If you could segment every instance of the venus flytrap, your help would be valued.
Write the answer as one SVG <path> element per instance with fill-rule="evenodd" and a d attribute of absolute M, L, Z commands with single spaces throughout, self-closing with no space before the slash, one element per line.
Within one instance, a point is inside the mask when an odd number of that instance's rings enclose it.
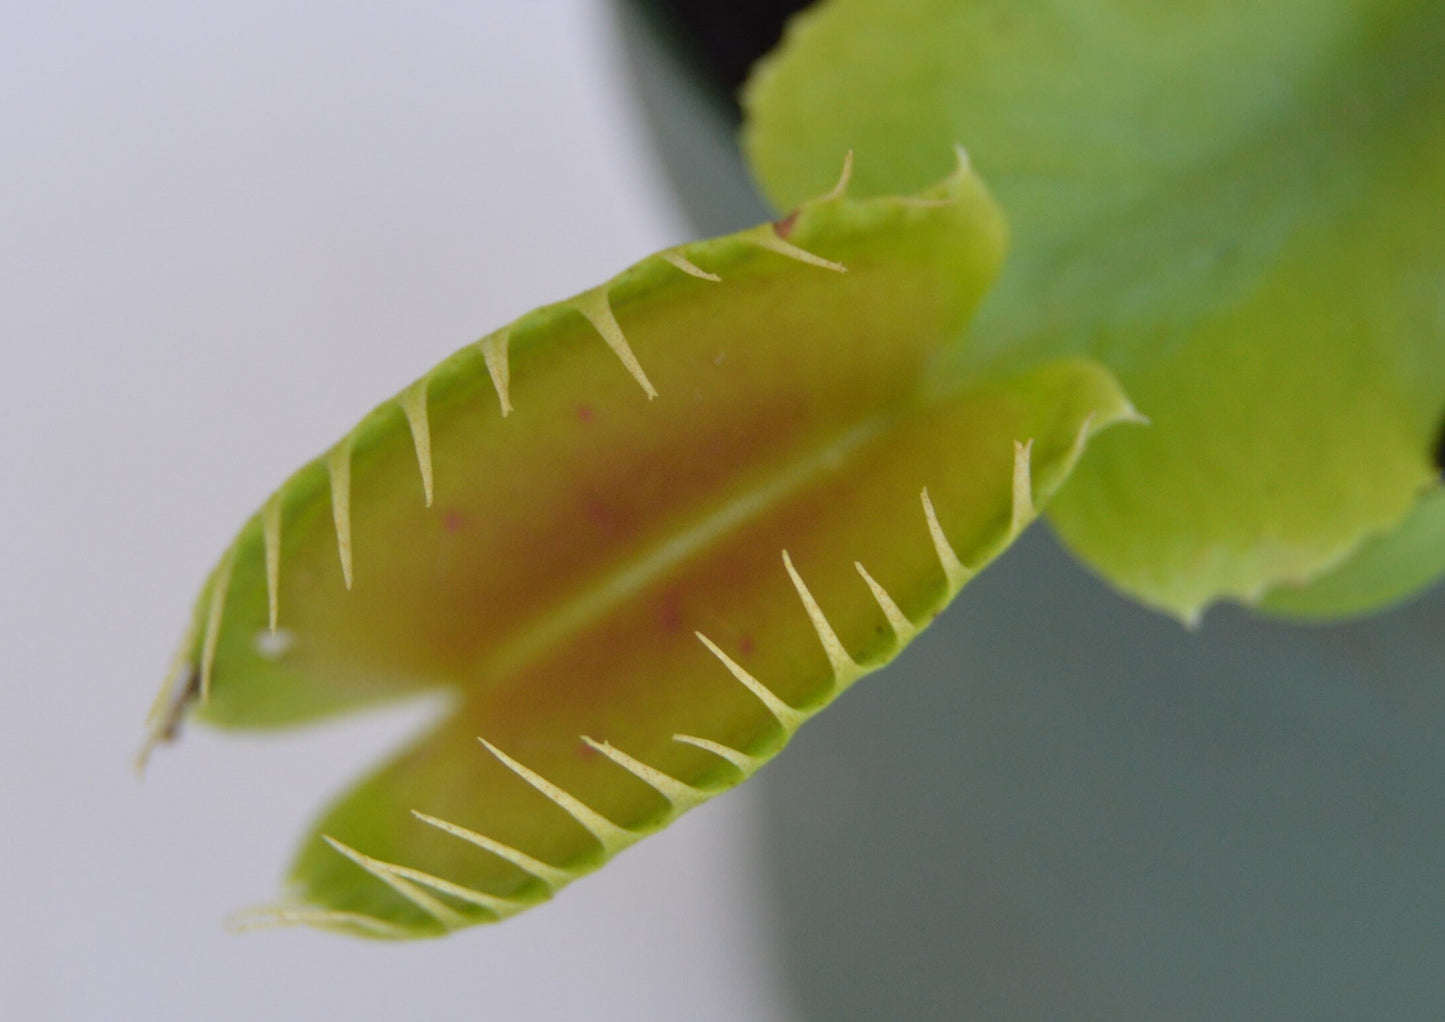
<path fill-rule="evenodd" d="M 151 719 L 150 749 L 189 715 L 222 727 L 277 727 L 428 689 L 455 693 L 451 715 L 327 809 L 300 849 L 284 903 L 242 917 L 241 925 L 305 923 L 372 937 L 430 936 L 520 913 L 766 763 L 813 714 L 897 654 L 1046 506 L 1065 542 L 1120 588 L 1192 623 L 1218 598 L 1317 619 L 1369 611 L 1432 581 L 1445 567 L 1445 520 L 1436 458 L 1445 393 L 1445 8 L 1427 0 L 1300 0 L 1164 5 L 1133 0 L 1069 0 L 1030 6 L 996 0 L 824 0 L 802 17 L 748 85 L 746 143 L 757 176 L 786 217 L 774 224 L 657 253 L 600 287 L 530 314 L 461 351 L 382 406 L 270 497 L 217 562 Z M 1008 214 L 1016 244 L 1002 276 L 1003 214 L 963 158 L 938 185 L 954 142 L 967 144 Z M 844 152 L 858 151 L 859 174 L 826 190 Z M 1153 427 L 1097 433 L 1136 414 L 1132 397 Z"/>
<path fill-rule="evenodd" d="M 944 180 L 912 196 L 852 199 L 843 180 L 778 223 L 659 253 L 580 297 L 538 310 L 461 351 L 372 413 L 328 452 L 290 477 L 242 529 L 199 595 L 190 632 L 152 715 L 152 743 L 172 736 L 186 714 L 221 727 L 281 727 L 421 690 L 451 689 L 455 707 L 444 721 L 327 808 L 299 849 L 285 902 L 241 917 L 240 926 L 304 923 L 372 937 L 432 936 L 517 914 L 761 767 L 810 718 L 860 678 L 888 662 L 1024 529 L 1070 475 L 1094 434 L 1135 414 L 1109 373 L 1087 359 L 1053 358 L 1007 374 L 967 371 L 953 350 L 1003 258 L 1002 214 L 963 159 Z"/>

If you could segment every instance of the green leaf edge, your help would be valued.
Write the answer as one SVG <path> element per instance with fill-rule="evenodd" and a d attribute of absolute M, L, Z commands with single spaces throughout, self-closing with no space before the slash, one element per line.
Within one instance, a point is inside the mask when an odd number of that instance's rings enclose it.
<path fill-rule="evenodd" d="M 1362 541 L 1340 564 L 1299 585 L 1279 585 L 1267 592 L 1254 607 L 1259 611 L 1300 623 L 1322 624 L 1381 614 L 1421 593 L 1445 575 L 1445 489 L 1437 485 L 1424 494 L 1402 522 Z"/>

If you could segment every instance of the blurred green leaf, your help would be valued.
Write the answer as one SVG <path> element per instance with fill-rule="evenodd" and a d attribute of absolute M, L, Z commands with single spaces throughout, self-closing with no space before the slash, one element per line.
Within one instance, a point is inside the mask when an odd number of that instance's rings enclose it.
<path fill-rule="evenodd" d="M 746 148 L 765 190 L 781 208 L 820 186 L 845 149 L 857 152 L 862 194 L 908 189 L 938 173 L 954 144 L 964 145 L 1010 215 L 1016 244 L 1002 278 L 955 357 L 954 369 L 1008 371 L 1059 355 L 1086 354 L 1111 367 L 1153 427 L 1104 437 L 1049 513 L 1068 545 L 1118 587 L 1189 620 L 1218 597 L 1253 602 L 1275 587 L 1299 588 L 1406 520 L 1439 487 L 1431 455 L 1445 399 L 1445 6 L 1431 0 L 1221 0 L 1183 5 L 1127 0 L 1064 0 L 1028 5 L 1000 0 L 830 0 L 796 20 L 779 51 L 760 66 L 747 92 Z M 1350 613 L 1429 580 L 1413 563 L 1361 590 L 1315 588 L 1312 613 Z"/>

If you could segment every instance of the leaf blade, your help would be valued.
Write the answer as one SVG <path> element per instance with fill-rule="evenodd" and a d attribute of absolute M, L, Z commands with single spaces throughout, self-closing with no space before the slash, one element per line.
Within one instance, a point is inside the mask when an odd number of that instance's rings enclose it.
<path fill-rule="evenodd" d="M 890 5 L 871 0 L 831 0 L 803 16 L 747 89 L 747 144 L 754 170 L 779 202 L 821 175 L 843 146 L 858 151 L 860 191 L 905 189 L 962 142 L 992 182 L 1015 227 L 1016 251 L 957 358 L 955 367 L 1013 366 L 1066 354 L 1089 354 L 1112 368 L 1156 428 L 1109 438 L 1050 516 L 1074 551 L 1129 594 L 1190 620 L 1219 597 L 1253 602 L 1273 586 L 1297 586 L 1330 567 L 1364 538 L 1396 525 L 1430 484 L 1433 443 L 1445 405 L 1445 311 L 1437 292 L 1445 266 L 1445 94 L 1437 68 L 1445 46 L 1445 16 L 1437 3 L 1343 0 L 1160 6 L 1116 0 L 1073 0 L 1028 8 L 985 0 Z"/>

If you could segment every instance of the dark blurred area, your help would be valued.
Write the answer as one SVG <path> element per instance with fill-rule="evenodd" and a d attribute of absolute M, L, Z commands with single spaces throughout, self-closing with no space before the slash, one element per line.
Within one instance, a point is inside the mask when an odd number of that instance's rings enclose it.
<path fill-rule="evenodd" d="M 1445 793 L 1445 590 L 1372 620 L 1330 627 L 1293 627 L 1222 607 L 1194 632 L 1117 596 L 1076 566 L 1041 525 L 963 593 L 953 608 L 886 672 L 869 678 L 803 730 L 777 765 L 761 773 L 766 862 L 786 976 L 802 1017 L 817 1022 L 988 1019 L 1437 1019 L 1445 1017 Z M 725 102 L 798 4 L 617 2 L 618 24 L 660 160 L 698 236 L 721 234 L 768 218 L 735 147 L 736 110 Z"/>
<path fill-rule="evenodd" d="M 788 17 L 810 4 L 810 0 L 636 0 L 632 5 L 647 19 L 649 28 L 662 37 L 667 45 L 680 54 L 703 88 L 707 90 L 737 118 L 739 114 L 736 99 L 737 91 L 745 81 L 753 62 L 777 45 Z"/>

